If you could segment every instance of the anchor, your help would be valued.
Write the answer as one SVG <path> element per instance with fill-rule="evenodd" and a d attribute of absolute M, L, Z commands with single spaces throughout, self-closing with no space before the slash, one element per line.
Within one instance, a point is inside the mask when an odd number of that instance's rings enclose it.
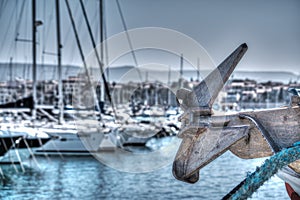
<path fill-rule="evenodd" d="M 243 43 L 214 70 L 192 90 L 182 89 L 178 90 L 176 95 L 181 108 L 184 112 L 179 119 L 182 124 L 178 137 L 183 138 L 173 164 L 173 175 L 179 180 L 191 183 L 196 183 L 199 179 L 199 170 L 208 164 L 228 150 L 240 158 L 247 159 L 258 158 L 270 156 L 282 149 L 289 147 L 300 140 L 300 97 L 292 90 L 294 94 L 291 98 L 290 104 L 286 107 L 237 113 L 235 114 L 222 115 L 214 114 L 212 107 L 215 100 L 237 65 L 244 55 L 248 48 L 247 44 Z M 288 166 L 292 171 L 298 174 L 300 173 L 300 161 L 298 160 Z"/>

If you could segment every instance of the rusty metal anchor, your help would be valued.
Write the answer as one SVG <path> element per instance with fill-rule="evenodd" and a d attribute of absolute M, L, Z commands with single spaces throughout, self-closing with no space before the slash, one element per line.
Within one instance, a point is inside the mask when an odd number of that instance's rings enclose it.
<path fill-rule="evenodd" d="M 245 53 L 248 48 L 246 44 L 242 44 L 197 86 L 192 91 L 185 89 L 181 89 L 177 91 L 177 98 L 184 112 L 180 118 L 182 125 L 179 135 L 182 141 L 173 164 L 173 175 L 178 179 L 185 182 L 194 183 L 199 180 L 199 170 L 228 150 L 237 156 L 246 159 L 257 158 L 269 156 L 276 152 L 277 150 L 291 146 L 296 142 L 300 140 L 300 96 L 292 96 L 290 105 L 286 107 L 256 111 L 246 112 L 229 115 L 213 115 L 212 106 L 218 94 Z M 300 162 L 296 161 L 288 166 L 297 173 L 300 173 Z"/>

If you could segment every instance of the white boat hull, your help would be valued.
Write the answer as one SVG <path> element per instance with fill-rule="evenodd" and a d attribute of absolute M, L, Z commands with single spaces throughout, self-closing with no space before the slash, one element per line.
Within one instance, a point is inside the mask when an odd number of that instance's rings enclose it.
<path fill-rule="evenodd" d="M 92 154 L 90 153 L 97 152 L 103 150 L 114 150 L 114 145 L 105 140 L 110 140 L 109 137 L 105 137 L 103 133 L 97 132 L 79 133 L 75 130 L 50 130 L 43 130 L 54 138 L 53 139 L 41 147 L 34 151 L 34 155 L 43 155 L 48 156 L 46 155 L 65 156 L 87 156 Z M 106 143 L 105 144 L 102 149 L 101 145 L 102 143 Z"/>

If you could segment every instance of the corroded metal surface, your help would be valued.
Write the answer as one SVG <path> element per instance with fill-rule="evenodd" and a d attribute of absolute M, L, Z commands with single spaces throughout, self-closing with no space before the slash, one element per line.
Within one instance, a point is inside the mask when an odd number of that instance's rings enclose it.
<path fill-rule="evenodd" d="M 290 146 L 300 140 L 300 97 L 292 96 L 290 107 L 240 113 L 234 115 L 222 116 L 214 116 L 211 110 L 212 104 L 224 84 L 247 49 L 247 45 L 244 44 L 239 47 L 214 71 L 192 91 L 186 89 L 182 89 L 177 92 L 177 97 L 182 109 L 184 110 L 184 114 L 180 118 L 182 123 L 182 127 L 178 136 L 183 139 L 173 164 L 173 174 L 177 179 L 191 183 L 196 182 L 199 178 L 199 170 L 226 151 L 229 150 L 237 156 L 241 158 L 248 159 L 269 156 L 279 150 Z M 299 172 L 300 168 L 299 160 L 289 165 L 294 171 Z M 249 116 L 249 118 L 241 118 L 241 114 Z"/>
<path fill-rule="evenodd" d="M 190 182 L 189 177 L 193 174 L 197 173 L 198 169 L 203 167 L 210 162 L 215 159 L 229 149 L 229 147 L 237 141 L 246 136 L 248 132 L 248 126 L 237 126 L 235 127 L 229 127 L 209 128 L 198 129 L 197 133 L 192 137 L 192 136 L 185 138 L 182 144 L 174 162 L 174 174 L 178 179 L 183 180 Z"/>
<path fill-rule="evenodd" d="M 272 138 L 281 149 L 292 146 L 295 142 L 300 141 L 300 110 L 299 105 L 295 107 L 289 107 L 260 111 L 250 112 L 246 113 L 257 118 L 262 125 L 266 128 Z M 250 129 L 250 133 L 247 142 L 241 141 L 231 147 L 230 149 L 233 153 L 239 157 L 247 159 L 252 158 L 263 157 L 272 155 L 271 149 L 261 133 L 257 128 L 253 126 L 250 121 L 246 119 L 243 120 L 235 118 L 237 119 L 231 120 L 232 124 L 239 125 L 249 123 L 253 128 Z"/>

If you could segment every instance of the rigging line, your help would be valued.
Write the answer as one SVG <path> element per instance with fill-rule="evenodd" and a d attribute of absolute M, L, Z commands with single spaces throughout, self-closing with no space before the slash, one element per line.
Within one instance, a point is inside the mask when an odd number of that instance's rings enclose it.
<path fill-rule="evenodd" d="M 19 34 L 20 26 L 20 25 L 22 21 L 23 18 L 22 17 L 24 12 L 25 4 L 25 0 L 22 1 L 21 10 L 17 21 L 15 35 L 15 39 L 16 41 Z"/>
<path fill-rule="evenodd" d="M 5 1 L 0 1 L 0 19 L 2 14 L 2 9 L 4 2 Z"/>
<path fill-rule="evenodd" d="M 55 3 L 51 4 L 51 8 L 45 10 L 50 10 L 50 11 L 47 18 L 46 11 L 45 12 L 45 24 L 47 24 L 46 28 L 44 29 L 45 31 L 45 33 L 43 41 L 44 46 L 42 52 L 42 53 L 45 58 L 46 51 L 47 53 L 46 47 L 47 49 L 46 45 L 49 44 L 49 39 L 51 39 L 51 35 L 49 38 L 50 33 L 52 33 L 53 26 L 51 29 L 51 25 L 55 26 L 54 25 L 54 18 L 53 16 L 55 12 L 54 7 L 55 7 L 54 4 Z M 52 74 L 52 79 L 55 79 L 54 74 Z M 44 7 L 46 7 L 46 0 L 44 2 Z M 49 60 L 49 58 L 47 62 L 48 63 L 50 64 Z M 46 70 L 46 66 L 44 66 L 45 71 Z M 53 61 L 54 63 L 56 62 L 54 61 Z M 45 76 L 44 79 L 46 78 Z M 50 43 L 52 43 L 51 41 Z M 54 66 L 53 68 L 55 68 Z M 54 70 L 55 72 L 55 69 Z"/>
<path fill-rule="evenodd" d="M 111 103 L 112 108 L 115 115 L 116 117 L 116 113 L 115 109 L 111 96 L 108 84 L 107 83 L 106 78 L 104 73 L 103 64 L 103 51 L 102 49 L 101 54 L 102 62 L 100 59 L 99 53 L 97 49 L 93 34 L 92 33 L 92 32 L 88 18 L 84 5 L 82 0 L 80 0 L 80 3 L 84 17 L 88 30 L 89 34 L 93 47 L 94 48 L 97 61 L 100 71 L 102 79 L 105 89 L 107 95 L 110 103 Z M 102 10 L 99 12 L 103 12 L 103 8 Z M 102 47 L 102 44 L 101 45 Z"/>
<path fill-rule="evenodd" d="M 127 27 L 123 13 L 120 5 L 119 0 L 116 0 L 117 5 L 118 9 L 121 19 L 124 29 L 126 35 L 130 48 L 131 52 L 135 65 L 137 71 L 140 79 L 142 82 L 142 76 L 140 70 L 138 68 L 138 64 L 135 52 L 133 46 L 132 42 L 129 35 Z"/>
<path fill-rule="evenodd" d="M 99 44 L 100 42 L 100 36 L 98 39 L 99 34 L 99 30 L 97 20 L 94 21 L 94 26 L 96 38 L 97 43 Z M 97 13 L 96 11 L 95 14 L 93 17 L 93 19 L 96 19 L 97 15 L 96 17 Z"/>
<path fill-rule="evenodd" d="M 96 102 L 96 106 L 99 111 L 100 111 L 99 106 L 98 100 L 97 100 L 96 96 L 92 83 L 88 70 L 85 60 L 81 45 L 76 28 L 75 23 L 73 18 L 72 13 L 68 0 L 65 0 L 65 1 L 67 8 L 73 30 L 73 31 L 75 35 L 76 42 L 78 46 L 80 54 L 85 70 L 86 75 L 88 79 L 88 83 L 90 86 L 92 90 L 93 96 L 94 101 Z"/>
<path fill-rule="evenodd" d="M 64 40 L 62 41 L 66 41 L 68 42 L 65 42 L 65 46 L 68 46 L 70 43 L 71 49 L 75 49 L 76 45 L 76 43 L 72 42 L 74 41 L 69 39 L 68 41 L 68 38 L 70 35 L 71 30 L 72 32 L 72 27 L 70 26 L 66 35 L 65 36 Z M 68 61 L 69 63 L 73 63 L 75 57 L 75 53 L 70 53 L 72 54 L 68 56 L 69 60 Z M 78 16 L 79 10 L 79 4 L 76 4 L 76 6 L 74 14 L 75 17 Z M 81 17 L 79 23 L 81 24 L 82 22 Z M 77 64 L 78 63 L 74 64 L 77 65 Z M 66 49 L 68 48 L 63 48 Z M 78 56 L 77 54 L 76 56 Z"/>
<path fill-rule="evenodd" d="M 85 37 L 85 32 L 84 34 L 85 29 L 81 27 L 83 27 L 83 18 L 81 17 L 81 13 L 78 12 L 78 16 L 75 16 L 78 21 L 78 27 L 77 31 L 80 38 L 80 36 L 83 37 L 81 36 Z M 85 49 L 84 46 L 85 48 L 85 43 L 83 43 L 82 47 L 83 51 Z"/>
<path fill-rule="evenodd" d="M 78 19 L 79 17 L 79 20 L 78 25 L 79 23 L 78 28 L 80 30 L 81 30 L 82 20 L 82 18 L 77 16 L 79 16 L 79 4 L 76 4 L 75 12 L 74 16 Z M 75 49 L 76 45 L 76 43 L 75 43 L 71 40 L 67 40 L 71 42 L 72 48 L 73 49 Z M 69 62 L 74 62 L 74 58 L 76 57 L 74 53 L 72 53 L 71 56 L 71 61 Z M 76 60 L 75 61 L 76 63 Z"/>
<path fill-rule="evenodd" d="M 21 7 L 21 10 L 19 15 L 18 20 L 15 21 L 17 21 L 15 33 L 15 51 L 17 55 L 18 58 L 18 56 L 17 52 L 18 54 L 17 42 L 17 38 L 19 34 L 19 30 L 21 25 L 22 20 L 23 16 L 22 18 L 25 8 L 25 0 L 23 0 Z"/>
<path fill-rule="evenodd" d="M 9 50 L 7 52 L 9 53 L 7 54 L 8 58 L 6 59 L 9 59 L 13 56 L 15 51 L 14 52 L 15 48 L 15 47 L 14 43 L 15 45 L 14 41 L 12 41 L 12 45 L 9 45 Z"/>
<path fill-rule="evenodd" d="M 84 35 L 84 29 L 82 28 L 83 24 L 83 20 L 79 12 L 79 5 L 77 5 L 78 10 L 77 15 L 76 17 L 75 15 L 75 19 L 79 20 L 78 21 L 78 26 L 77 30 L 78 36 L 79 37 L 83 35 Z M 85 48 L 85 44 L 84 46 L 85 43 L 83 43 L 82 47 L 83 53 Z M 72 60 L 74 60 L 74 57 L 76 56 L 72 55 Z"/>
<path fill-rule="evenodd" d="M 4 33 L 4 37 L 1 43 L 1 47 L 4 47 L 4 43 L 8 41 L 7 40 L 8 33 L 10 30 L 13 23 L 9 23 L 8 25 L 8 29 L 7 27 L 5 34 Z M 12 22 L 12 18 L 13 18 L 14 11 L 12 11 L 10 16 L 8 22 Z M 4 54 L 2 53 L 4 52 L 0 52 L 1 54 L 0 55 Z M 10 51 L 8 51 L 10 54 L 11 48 Z M 8 56 L 9 58 L 9 55 Z"/>
<path fill-rule="evenodd" d="M 49 18 L 49 22 L 46 23 L 47 22 L 44 23 L 49 25 L 45 27 L 47 28 L 44 29 L 46 33 L 45 35 L 45 39 L 43 40 L 45 45 L 44 46 L 43 51 L 46 51 L 46 44 L 49 44 L 49 42 L 48 42 L 50 38 L 49 35 L 49 34 L 53 32 L 51 30 L 50 32 L 52 22 L 53 22 L 54 5 L 52 3 L 52 6 L 50 12 Z M 45 17 L 45 20 L 47 19 Z"/>
<path fill-rule="evenodd" d="M 99 30 L 98 25 L 99 24 L 97 20 L 97 16 L 98 12 L 97 12 L 98 10 L 97 9 L 93 9 L 94 11 L 93 15 L 92 16 L 92 22 L 91 22 L 93 29 L 94 34 L 95 32 L 94 36 L 95 34 L 95 40 L 98 45 L 100 42 L 100 37 L 98 41 L 99 34 Z M 95 0 L 94 4 L 95 2 L 94 8 L 97 8 L 97 4 Z"/>
<path fill-rule="evenodd" d="M 6 8 L 8 0 L 6 0 L 4 4 L 2 0 L 1 3 L 2 1 L 1 7 L 0 18 L 1 20 L 2 14 L 5 13 L 1 11 L 4 10 L 2 11 L 6 10 Z M 2 8 L 3 8 L 3 9 L 2 10 Z"/>

